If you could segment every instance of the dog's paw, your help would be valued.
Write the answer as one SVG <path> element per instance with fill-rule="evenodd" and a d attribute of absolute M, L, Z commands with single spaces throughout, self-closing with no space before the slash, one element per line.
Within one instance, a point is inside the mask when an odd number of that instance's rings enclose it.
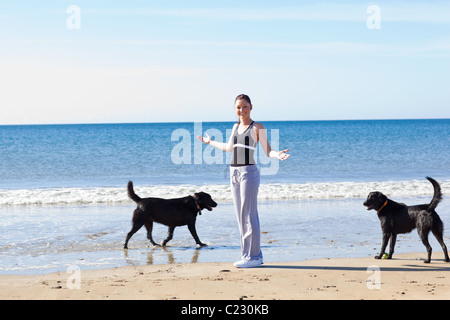
<path fill-rule="evenodd" d="M 378 256 L 373 257 L 376 259 L 381 259 L 382 257 L 382 255 L 378 255 Z"/>
<path fill-rule="evenodd" d="M 429 259 L 425 260 L 424 259 L 424 263 L 430 263 L 431 260 L 427 260 Z"/>
<path fill-rule="evenodd" d="M 209 245 L 202 243 L 198 243 L 197 245 L 197 249 L 198 248 L 204 247 Z"/>

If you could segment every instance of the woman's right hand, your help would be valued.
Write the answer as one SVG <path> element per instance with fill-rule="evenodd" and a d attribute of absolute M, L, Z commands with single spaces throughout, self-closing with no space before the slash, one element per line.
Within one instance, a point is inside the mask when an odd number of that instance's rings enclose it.
<path fill-rule="evenodd" d="M 207 137 L 197 136 L 197 137 L 201 142 L 206 144 L 210 144 L 211 140 L 211 137 L 207 134 L 209 133 L 205 133 L 205 136 Z"/>

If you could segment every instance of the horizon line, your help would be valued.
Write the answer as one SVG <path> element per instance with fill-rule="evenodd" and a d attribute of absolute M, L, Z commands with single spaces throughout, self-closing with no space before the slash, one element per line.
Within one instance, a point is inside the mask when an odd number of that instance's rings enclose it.
<path fill-rule="evenodd" d="M 101 122 L 59 123 L 29 123 L 31 124 L 22 123 L 4 124 L 0 123 L 0 127 L 3 126 L 53 126 L 76 125 L 104 125 L 127 124 L 164 124 L 199 123 L 232 123 L 237 121 L 213 121 L 167 121 L 131 122 Z M 351 121 L 401 121 L 424 120 L 450 120 L 450 118 L 402 118 L 370 119 L 319 119 L 297 120 L 265 120 L 257 121 L 262 123 L 267 122 L 328 122 Z"/>

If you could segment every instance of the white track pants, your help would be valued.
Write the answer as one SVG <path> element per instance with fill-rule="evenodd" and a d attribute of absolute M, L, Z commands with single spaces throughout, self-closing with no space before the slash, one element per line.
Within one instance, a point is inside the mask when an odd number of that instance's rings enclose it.
<path fill-rule="evenodd" d="M 260 247 L 260 227 L 257 206 L 257 198 L 260 181 L 260 174 L 256 165 L 247 165 L 249 166 L 234 167 L 230 167 L 230 181 L 234 204 L 241 237 L 241 258 L 247 260 L 255 260 L 263 257 Z"/>

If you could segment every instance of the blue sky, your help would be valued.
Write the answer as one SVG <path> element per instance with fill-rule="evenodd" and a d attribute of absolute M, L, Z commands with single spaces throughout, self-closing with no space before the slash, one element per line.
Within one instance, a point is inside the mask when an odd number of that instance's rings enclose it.
<path fill-rule="evenodd" d="M 0 5 L 0 86 L 1 124 L 214 121 L 232 121 L 236 119 L 233 107 L 235 95 L 248 93 L 254 102 L 253 118 L 260 121 L 279 120 L 399 119 L 404 118 L 450 118 L 450 3 L 437 1 L 332 1 L 177 1 L 3 1 Z M 368 29 L 367 22 L 373 15 L 366 11 L 372 4 L 379 8 L 379 29 Z M 80 9 L 79 30 L 66 27 L 75 23 L 73 12 L 66 12 L 71 4 Z"/>

